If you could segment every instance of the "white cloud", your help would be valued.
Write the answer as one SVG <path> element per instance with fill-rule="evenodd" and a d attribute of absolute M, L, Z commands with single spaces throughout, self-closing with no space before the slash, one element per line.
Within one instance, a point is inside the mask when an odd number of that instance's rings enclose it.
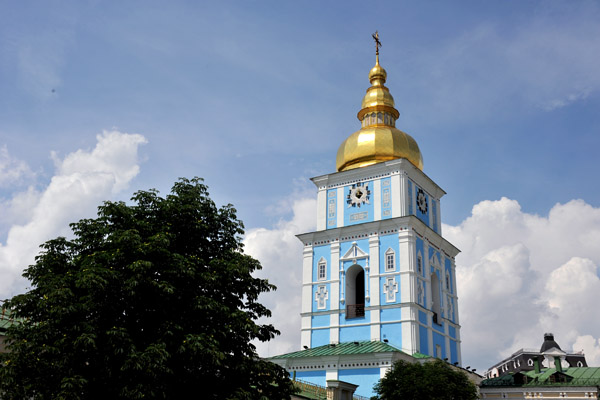
<path fill-rule="evenodd" d="M 460 310 L 463 360 L 483 370 L 522 347 L 537 348 L 542 344 L 544 332 L 553 332 L 557 341 L 564 350 L 571 350 L 576 343 L 582 344 L 581 337 L 589 334 L 593 338 L 600 338 L 600 323 L 594 316 L 591 307 L 600 300 L 600 281 L 596 268 L 600 263 L 600 249 L 597 245 L 600 232 L 600 209 L 592 207 L 581 200 L 574 200 L 564 204 L 556 204 L 546 217 L 524 213 L 516 201 L 503 198 L 497 201 L 483 201 L 473 207 L 472 215 L 458 226 L 443 226 L 444 236 L 463 251 L 457 258 L 457 279 Z M 590 356 L 594 357 L 595 347 L 589 347 Z"/>
<path fill-rule="evenodd" d="M 272 311 L 272 319 L 263 321 L 274 325 L 282 334 L 271 341 L 266 343 L 255 343 L 260 355 L 264 357 L 271 356 L 300 349 L 300 318 L 302 259 L 302 244 L 294 235 L 314 230 L 316 218 L 316 203 L 314 199 L 302 198 L 294 201 L 292 207 L 293 215 L 290 221 L 282 220 L 272 229 L 259 228 L 248 231 L 244 240 L 245 249 L 246 253 L 259 260 L 264 269 L 255 275 L 266 279 L 277 286 L 277 291 L 262 295 L 260 301 Z"/>
<path fill-rule="evenodd" d="M 25 199 L 29 210 L 22 215 L 23 223 L 9 227 L 6 243 L 0 245 L 0 298 L 5 298 L 23 290 L 27 283 L 20 276 L 27 265 L 32 264 L 39 250 L 38 246 L 47 240 L 59 235 L 68 235 L 70 231 L 68 224 L 85 217 L 91 217 L 100 203 L 126 187 L 139 171 L 137 150 L 140 145 L 146 142 L 145 138 L 138 134 L 128 134 L 115 131 L 106 131 L 97 136 L 97 143 L 94 149 L 90 151 L 79 150 L 60 159 L 55 153 L 53 156 L 57 170 L 47 187 L 39 193 L 33 192 L 16 194 L 12 200 Z"/>
<path fill-rule="evenodd" d="M 595 317 L 594 308 L 600 299 L 600 280 L 598 276 L 600 255 L 600 208 L 595 208 L 581 200 L 555 205 L 546 216 L 533 215 L 523 212 L 517 201 L 504 198 L 496 201 L 483 201 L 475 205 L 470 216 L 457 226 L 443 225 L 444 237 L 461 249 L 462 253 L 457 258 L 457 278 L 459 299 L 463 362 L 482 371 L 520 348 L 540 348 L 544 332 L 554 332 L 557 341 L 564 350 L 585 350 L 589 365 L 600 365 L 600 320 Z M 261 274 L 279 287 L 276 293 L 264 296 L 262 300 L 273 312 L 272 323 L 282 331 L 282 335 L 271 343 L 257 345 L 261 356 L 275 355 L 299 349 L 302 247 L 295 234 L 314 229 L 315 203 L 311 198 L 294 201 L 292 220 L 280 222 L 274 229 L 261 228 L 249 231 L 245 240 L 247 252 L 260 260 L 264 268 Z"/>
<path fill-rule="evenodd" d="M 0 147 L 0 187 L 8 187 L 16 185 L 20 185 L 28 181 L 34 177 L 34 173 L 24 161 L 12 157 L 9 153 L 6 145 Z"/>

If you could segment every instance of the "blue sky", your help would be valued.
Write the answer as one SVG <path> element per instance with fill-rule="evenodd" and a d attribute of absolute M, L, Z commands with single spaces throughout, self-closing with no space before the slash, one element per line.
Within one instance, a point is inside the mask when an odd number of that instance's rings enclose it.
<path fill-rule="evenodd" d="M 155 188 L 166 194 L 177 177 L 202 176 L 218 204 L 233 203 L 250 233 L 308 230 L 311 223 L 301 223 L 297 214 L 315 194 L 308 177 L 334 172 L 337 146 L 360 126 L 356 117 L 375 57 L 371 34 L 378 29 L 382 39 L 381 62 L 388 72 L 388 84 L 401 115 L 396 126 L 416 138 L 424 157 L 424 171 L 449 193 L 442 199 L 442 217 L 464 254 L 468 250 L 480 257 L 464 255 L 466 280 L 498 251 L 517 243 L 502 243 L 490 232 L 489 246 L 477 250 L 474 237 L 499 221 L 477 226 L 476 208 L 502 210 L 500 222 L 511 218 L 546 221 L 546 228 L 528 228 L 521 241 L 536 279 L 556 273 L 575 259 L 597 275 L 600 253 L 577 247 L 581 240 L 555 257 L 563 261 L 546 270 L 535 265 L 536 252 L 555 244 L 530 242 L 552 224 L 552 211 L 572 212 L 582 223 L 561 225 L 557 232 L 593 232 L 585 237 L 595 238 L 599 229 L 600 186 L 598 182 L 600 137 L 600 4 L 595 1 L 395 1 L 370 3 L 355 1 L 304 2 L 260 1 L 203 2 L 181 1 L 0 1 L 0 254 L 7 277 L 32 260 L 32 246 L 14 245 L 22 232 L 37 232 L 35 245 L 66 231 L 66 223 L 93 215 L 96 206 L 104 199 L 127 199 L 135 190 Z M 576 332 L 564 330 L 565 343 L 572 346 L 587 335 L 595 340 L 586 352 L 600 355 L 600 326 L 583 327 Z M 480 369 L 497 362 L 498 353 L 517 350 L 524 330 L 505 331 L 506 339 L 480 363 Z M 9 296 L 21 286 L 0 285 L 0 296 Z M 543 332 L 532 332 L 527 347 L 537 347 Z M 467 332 L 462 351 L 474 358 L 482 352 L 479 346 L 466 351 Z M 112 179 L 99 178 L 97 165 L 104 165 Z M 549 289 L 537 292 L 529 301 L 537 305 Z M 276 348 L 285 351 L 297 337 L 282 329 L 293 340 Z M 300 249 L 288 262 L 300 265 Z M 260 259 L 268 272 L 271 258 Z M 542 322 L 535 327 L 560 330 Z M 541 281 L 542 288 L 552 284 L 548 279 Z M 475 283 L 463 290 L 472 293 Z M 465 319 L 476 314 L 465 311 Z"/>

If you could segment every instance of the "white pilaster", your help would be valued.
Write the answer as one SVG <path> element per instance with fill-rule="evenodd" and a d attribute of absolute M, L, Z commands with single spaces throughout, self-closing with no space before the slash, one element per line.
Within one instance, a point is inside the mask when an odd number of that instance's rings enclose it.
<path fill-rule="evenodd" d="M 335 344 L 339 343 L 339 313 L 337 312 L 333 312 L 335 313 L 330 314 L 330 343 L 335 343 Z"/>
<path fill-rule="evenodd" d="M 442 236 L 441 211 L 441 205 L 440 200 L 436 200 L 437 204 L 437 225 L 438 223 L 437 229 L 438 227 L 437 231 L 440 236 Z"/>
<path fill-rule="evenodd" d="M 329 267 L 331 284 L 330 309 L 335 310 L 339 309 L 339 302 L 340 298 L 339 283 L 340 278 L 339 273 L 339 268 L 340 264 L 339 259 L 340 256 L 339 251 L 340 246 L 339 242 L 335 242 L 330 245 L 331 251 L 330 256 L 331 264 Z"/>
<path fill-rule="evenodd" d="M 380 259 L 379 252 L 379 236 L 373 236 L 369 238 L 369 246 L 370 282 L 370 288 L 371 292 L 370 297 L 370 306 L 380 306 L 380 288 L 379 273 L 380 269 L 379 260 Z"/>
<path fill-rule="evenodd" d="M 369 338 L 373 341 L 374 340 L 381 340 L 381 333 L 380 314 L 380 310 L 378 307 L 377 309 L 373 309 L 370 311 L 371 321 L 370 331 L 371 337 Z"/>
<path fill-rule="evenodd" d="M 374 220 L 376 221 L 381 220 L 381 213 L 382 215 L 381 208 L 381 179 L 377 179 L 373 181 L 373 190 L 372 192 L 373 196 L 372 198 L 374 210 Z"/>
<path fill-rule="evenodd" d="M 324 230 L 326 229 L 327 215 L 327 192 L 325 188 L 318 190 L 317 199 L 317 231 Z"/>
<path fill-rule="evenodd" d="M 302 302 L 301 313 L 307 313 L 312 311 L 312 288 L 313 256 L 313 250 L 312 246 L 305 246 L 303 251 L 302 284 Z"/>
<path fill-rule="evenodd" d="M 397 179 L 399 180 L 399 198 L 393 197 L 394 201 L 393 206 L 398 204 L 399 210 L 399 216 L 404 216 L 408 215 L 408 205 L 410 200 L 408 197 L 408 176 L 406 171 L 400 171 Z"/>
<path fill-rule="evenodd" d="M 406 179 L 406 171 L 400 171 L 400 174 L 391 174 L 391 190 L 392 212 L 392 217 L 394 218 L 404 216 L 403 212 L 403 208 L 405 208 L 406 188 L 402 189 L 402 181 Z M 406 184 L 406 182 L 403 183 Z"/>
<path fill-rule="evenodd" d="M 410 230 L 403 230 L 398 233 L 399 239 L 399 270 L 402 275 L 402 278 L 400 284 L 400 301 L 403 303 L 414 301 L 416 294 L 414 267 L 415 249 L 414 237 Z"/>
<path fill-rule="evenodd" d="M 429 222 L 428 226 L 433 228 L 433 209 L 432 205 L 433 201 L 435 201 L 432 196 L 428 193 L 428 210 Z"/>
<path fill-rule="evenodd" d="M 340 187 L 336 189 L 337 193 L 337 227 L 343 227 L 344 225 L 344 221 L 345 203 L 346 205 L 344 194 L 344 187 Z"/>

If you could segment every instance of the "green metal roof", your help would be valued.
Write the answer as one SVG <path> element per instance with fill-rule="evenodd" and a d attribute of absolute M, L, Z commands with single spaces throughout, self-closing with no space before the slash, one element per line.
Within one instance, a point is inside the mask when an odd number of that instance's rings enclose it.
<path fill-rule="evenodd" d="M 0 333 L 7 331 L 5 330 L 17 322 L 10 316 L 9 311 L 5 308 L 1 307 L 0 310 Z"/>
<path fill-rule="evenodd" d="M 521 384 L 516 384 L 513 378 L 514 374 L 509 374 L 494 378 L 484 380 L 481 384 L 483 386 L 521 386 L 525 387 L 530 386 L 549 385 L 572 386 L 600 386 L 600 367 L 571 367 L 562 369 L 562 374 L 566 375 L 571 378 L 568 382 L 552 382 L 550 378 L 557 372 L 556 368 L 552 368 L 544 369 L 537 373 L 533 370 L 529 371 L 520 371 L 520 373 L 530 378 L 527 383 Z"/>
<path fill-rule="evenodd" d="M 412 357 L 419 359 L 433 358 L 431 356 L 418 352 L 414 352 L 416 353 L 413 353 Z"/>
<path fill-rule="evenodd" d="M 312 357 L 332 356 L 341 355 L 351 355 L 371 353 L 396 352 L 402 352 L 401 350 L 387 343 L 379 341 L 361 341 L 359 342 L 344 342 L 337 344 L 330 344 L 304 350 L 271 357 L 269 359 L 280 359 L 291 358 Z"/>

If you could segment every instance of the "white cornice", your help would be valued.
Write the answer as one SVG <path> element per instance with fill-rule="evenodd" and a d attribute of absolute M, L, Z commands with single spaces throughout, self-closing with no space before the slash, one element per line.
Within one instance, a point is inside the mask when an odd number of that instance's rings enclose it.
<path fill-rule="evenodd" d="M 424 173 L 407 160 L 403 158 L 401 158 L 360 168 L 318 176 L 311 179 L 318 189 L 322 190 L 364 181 L 379 178 L 406 173 L 409 178 L 435 198 L 439 199 L 447 193 Z"/>

